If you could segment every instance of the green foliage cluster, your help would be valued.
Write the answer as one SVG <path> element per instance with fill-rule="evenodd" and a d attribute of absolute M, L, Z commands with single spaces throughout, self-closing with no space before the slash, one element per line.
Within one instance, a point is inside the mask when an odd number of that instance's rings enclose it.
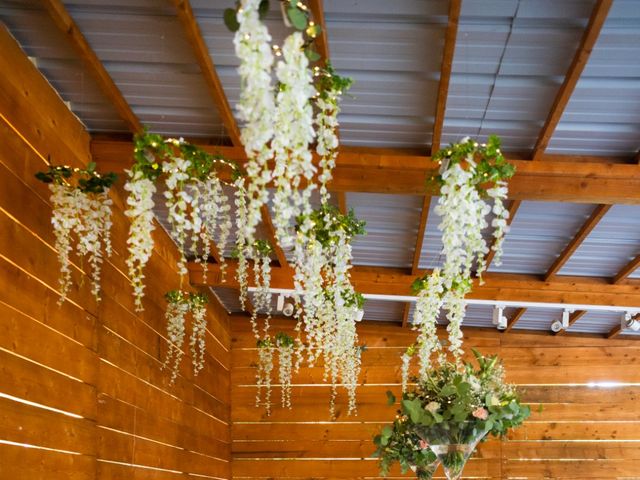
<path fill-rule="evenodd" d="M 337 74 L 334 69 L 330 61 L 327 61 L 324 68 L 317 67 L 316 73 L 317 79 L 315 85 L 319 95 L 323 99 L 327 98 L 329 92 L 334 92 L 340 95 L 348 91 L 353 84 L 353 79 L 349 77 L 344 77 Z"/>
<path fill-rule="evenodd" d="M 492 183 L 511 178 L 515 172 L 515 167 L 506 161 L 500 149 L 500 138 L 494 135 L 490 135 L 486 144 L 480 144 L 472 139 L 467 139 L 466 141 L 450 145 L 439 150 L 433 157 L 433 159 L 442 163 L 447 169 L 458 163 L 465 163 L 470 156 L 476 164 L 473 184 L 477 186 L 480 191 L 484 191 L 483 184 Z M 431 178 L 430 182 L 438 185 L 442 185 L 442 174 Z"/>
<path fill-rule="evenodd" d="M 99 174 L 96 170 L 96 162 L 90 162 L 85 169 L 73 168 L 69 166 L 49 166 L 49 170 L 42 172 L 36 172 L 35 177 L 39 180 L 48 184 L 53 183 L 61 185 L 71 183 L 75 174 L 76 187 L 81 191 L 85 193 L 101 193 L 112 186 L 117 179 L 117 175 L 112 172 L 105 174 Z"/>
<path fill-rule="evenodd" d="M 344 289 L 340 294 L 345 306 L 348 307 L 356 307 L 357 309 L 361 309 L 364 307 L 365 299 L 362 294 L 352 290 Z M 325 288 L 324 293 L 325 298 L 330 301 L 333 301 L 334 297 L 333 291 Z"/>
<path fill-rule="evenodd" d="M 214 171 L 222 167 L 231 168 L 233 179 L 243 174 L 237 163 L 226 159 L 220 155 L 213 155 L 192 144 L 181 139 L 169 138 L 165 139 L 162 135 L 145 132 L 134 136 L 134 164 L 132 168 L 134 172 L 141 172 L 143 177 L 154 181 L 163 173 L 162 162 L 176 156 L 189 161 L 189 166 L 187 173 L 191 178 L 203 181 Z"/>
<path fill-rule="evenodd" d="M 308 236 L 315 238 L 323 247 L 327 247 L 338 242 L 338 231 L 344 232 L 349 239 L 356 235 L 366 235 L 365 227 L 366 222 L 357 219 L 353 210 L 351 210 L 345 215 L 340 212 L 339 209 L 330 204 L 324 203 L 321 207 L 311 212 L 308 216 L 312 223 L 313 227 Z M 297 217 L 297 223 L 298 227 L 304 223 L 307 218 L 304 214 Z"/>
<path fill-rule="evenodd" d="M 277 347 L 282 348 L 284 348 L 293 347 L 294 343 L 294 339 L 290 336 L 283 332 L 278 332 L 275 337 L 275 342 Z"/>
<path fill-rule="evenodd" d="M 208 303 L 208 299 L 206 295 L 202 293 L 196 292 L 187 292 L 180 290 L 173 290 L 165 293 L 165 300 L 169 303 L 175 304 L 182 303 L 188 303 L 192 307 L 202 307 Z"/>

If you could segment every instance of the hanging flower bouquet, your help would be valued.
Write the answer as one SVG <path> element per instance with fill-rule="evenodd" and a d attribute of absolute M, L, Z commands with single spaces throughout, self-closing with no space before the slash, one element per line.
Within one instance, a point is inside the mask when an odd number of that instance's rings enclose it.
<path fill-rule="evenodd" d="M 52 223 L 54 230 L 56 248 L 60 264 L 60 303 L 65 301 L 71 285 L 71 268 L 70 255 L 72 251 L 72 232 L 77 238 L 76 252 L 83 258 L 87 255 L 91 268 L 92 292 L 98 302 L 100 298 L 100 279 L 103 254 L 111 255 L 111 242 L 109 237 L 111 225 L 111 208 L 112 202 L 108 195 L 109 189 L 118 177 L 114 173 L 100 174 L 95 171 L 96 163 L 90 162 L 86 169 L 73 168 L 68 166 L 50 166 L 48 171 L 36 173 L 35 178 L 49 185 L 53 208 Z"/>
<path fill-rule="evenodd" d="M 180 362 L 184 353 L 184 342 L 186 330 L 186 317 L 190 312 L 192 316 L 192 333 L 189 342 L 195 376 L 204 366 L 204 356 L 206 345 L 206 307 L 208 300 L 204 294 L 186 292 L 179 290 L 174 290 L 165 294 L 165 298 L 168 304 L 165 316 L 167 323 L 167 338 L 169 349 L 162 368 L 171 368 L 171 376 L 170 383 L 174 384 L 179 372 Z"/>
<path fill-rule="evenodd" d="M 484 356 L 473 350 L 479 368 L 475 368 L 471 363 L 464 363 L 461 370 L 455 363 L 445 362 L 438 367 L 430 370 L 424 378 L 416 379 L 417 383 L 413 389 L 403 393 L 400 410 L 393 429 L 386 427 L 374 441 L 378 447 L 378 456 L 386 462 L 381 464 L 381 473 L 386 472 L 384 464 L 396 459 L 405 463 L 412 457 L 406 453 L 399 452 L 398 444 L 406 448 L 415 443 L 417 435 L 422 446 L 429 446 L 443 465 L 448 479 L 458 478 L 466 462 L 478 443 L 488 435 L 503 437 L 509 429 L 519 427 L 530 414 L 530 406 L 523 405 L 514 386 L 504 383 L 504 368 L 496 356 Z M 394 403 L 395 398 L 388 392 Z M 399 434 L 402 438 L 397 440 Z"/>
<path fill-rule="evenodd" d="M 134 137 L 134 165 L 127 171 L 129 178 L 124 188 L 131 193 L 127 199 L 128 209 L 125 213 L 131 220 L 128 242 L 130 254 L 127 263 L 134 292 L 136 310 L 143 310 L 142 300 L 144 293 L 144 267 L 152 254 L 153 246 L 152 233 L 154 229 L 154 196 L 157 182 L 162 175 L 165 182 L 165 197 L 171 236 L 179 246 L 178 272 L 182 275 L 187 274 L 185 253 L 188 241 L 191 255 L 206 268 L 211 246 L 215 244 L 219 251 L 223 251 L 231 229 L 230 202 L 223 188 L 224 182 L 217 171 L 221 168 L 230 168 L 234 176 L 240 176 L 240 171 L 235 164 L 219 156 L 212 155 L 180 139 L 165 139 L 159 135 L 145 133 Z M 224 262 L 220 267 L 224 273 Z"/>

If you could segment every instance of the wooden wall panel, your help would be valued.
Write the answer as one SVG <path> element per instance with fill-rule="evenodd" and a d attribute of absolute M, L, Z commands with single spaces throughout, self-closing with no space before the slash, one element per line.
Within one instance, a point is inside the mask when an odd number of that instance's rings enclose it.
<path fill-rule="evenodd" d="M 48 157 L 53 163 L 83 166 L 90 160 L 88 134 L 2 26 L 0 33 L 0 69 L 11 74 L 0 76 L 0 284 L 0 478 L 16 480 L 65 479 L 172 479 L 198 475 L 204 478 L 230 478 L 230 337 L 228 315 L 217 305 L 212 305 L 208 313 L 206 368 L 194 377 L 188 350 L 175 385 L 169 385 L 170 373 L 161 367 L 167 351 L 164 293 L 181 285 L 175 266 L 178 250 L 159 225 L 154 234 L 156 245 L 147 269 L 146 311 L 136 314 L 125 263 L 128 228 L 122 181 L 112 190 L 113 210 L 112 242 L 115 254 L 103 264 L 103 298 L 99 304 L 91 297 L 89 280 L 80 260 L 72 256 L 73 284 L 68 301 L 58 306 L 58 263 L 53 232 L 48 187 L 34 178 L 35 172 L 45 169 Z"/>
<path fill-rule="evenodd" d="M 640 345 L 631 340 L 615 341 L 592 337 L 556 337 L 532 333 L 509 333 L 465 328 L 465 349 L 476 347 L 484 353 L 499 353 L 504 360 L 509 380 L 521 386 L 523 398 L 532 405 L 532 415 L 523 427 L 511 433 L 503 440 L 492 439 L 482 444 L 465 470 L 465 478 L 572 479 L 592 479 L 639 478 L 640 410 L 637 406 L 640 399 Z M 359 326 L 360 341 L 368 346 L 362 357 L 363 372 L 358 393 L 358 416 L 346 417 L 346 396 L 340 391 L 337 403 L 337 420 L 330 421 L 328 412 L 329 386 L 323 383 L 321 367 L 303 368 L 295 378 L 292 392 L 293 410 L 283 409 L 278 405 L 280 392 L 277 386 L 273 389 L 274 408 L 270 417 L 254 405 L 256 390 L 254 377 L 257 354 L 247 318 L 232 317 L 232 447 L 234 479 L 296 478 L 333 479 L 378 478 L 377 463 L 370 456 L 374 450 L 371 437 L 392 420 L 399 405 L 387 406 L 385 391 L 392 390 L 398 397 L 400 392 L 399 364 L 404 348 L 414 340 L 416 334 L 396 326 L 364 324 Z M 271 331 L 292 331 L 292 322 L 284 320 L 274 320 Z M 614 386 L 597 386 L 599 382 L 620 382 Z M 396 469 L 389 478 L 403 477 Z"/>

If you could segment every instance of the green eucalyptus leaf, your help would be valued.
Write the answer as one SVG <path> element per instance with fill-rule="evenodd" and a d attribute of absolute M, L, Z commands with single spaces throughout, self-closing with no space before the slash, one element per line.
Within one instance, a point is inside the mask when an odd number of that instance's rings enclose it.
<path fill-rule="evenodd" d="M 305 49 L 305 54 L 310 61 L 313 62 L 317 61 L 321 59 L 321 55 L 317 52 L 310 46 Z"/>
<path fill-rule="evenodd" d="M 87 166 L 86 171 L 90 173 L 95 171 L 96 167 L 96 163 L 94 162 L 89 162 L 89 164 Z"/>
<path fill-rule="evenodd" d="M 262 0 L 259 5 L 258 11 L 259 15 L 260 20 L 264 20 L 269 12 L 270 6 L 269 0 Z"/>
<path fill-rule="evenodd" d="M 290 21 L 294 28 L 298 30 L 302 30 L 306 29 L 308 22 L 308 17 L 303 11 L 296 7 L 289 7 L 287 10 L 287 15 Z"/>
<path fill-rule="evenodd" d="M 388 390 L 386 393 L 387 399 L 387 403 L 388 405 L 392 405 L 395 404 L 396 400 L 396 398 L 394 394 L 390 391 Z"/>
<path fill-rule="evenodd" d="M 235 32 L 239 30 L 240 26 L 237 17 L 237 13 L 235 9 L 231 8 L 227 8 L 224 12 L 224 22 L 227 27 L 231 32 Z"/>

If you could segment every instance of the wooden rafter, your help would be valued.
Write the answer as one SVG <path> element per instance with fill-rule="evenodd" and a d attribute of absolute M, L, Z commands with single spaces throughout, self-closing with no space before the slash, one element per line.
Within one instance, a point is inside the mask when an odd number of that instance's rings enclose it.
<path fill-rule="evenodd" d="M 508 159 L 517 169 L 509 184 L 509 197 L 513 200 L 532 200 L 606 204 L 640 204 L 640 166 L 633 164 L 549 162 L 535 162 L 524 160 Z M 424 195 L 426 181 L 439 166 L 427 156 L 360 153 L 345 149 L 338 155 L 332 181 L 328 187 L 333 191 L 407 194 Z M 133 153 L 132 142 L 124 142 L 97 140 L 91 144 L 93 158 L 106 169 L 119 172 L 128 167 Z M 222 155 L 241 164 L 247 160 L 243 148 L 200 145 L 204 150 Z"/>
<path fill-rule="evenodd" d="M 328 36 L 327 35 L 324 14 L 323 0 L 309 0 L 308 5 L 315 23 L 321 27 L 321 34 L 316 39 L 315 46 L 321 58 L 318 62 L 324 66 L 330 57 L 329 50 Z"/>
<path fill-rule="evenodd" d="M 268 239 L 273 248 L 280 266 L 288 268 L 289 266 L 288 262 L 283 250 L 280 246 L 277 240 L 275 233 L 275 228 L 272 222 L 271 216 L 269 210 L 267 206 L 261 206 L 261 212 L 262 220 L 267 231 Z"/>
<path fill-rule="evenodd" d="M 613 280 L 614 284 L 618 283 L 624 280 L 637 269 L 640 268 L 640 255 L 638 255 L 630 262 L 621 269 L 616 275 Z"/>
<path fill-rule="evenodd" d="M 558 257 L 547 271 L 544 277 L 547 280 L 554 276 L 570 258 L 575 251 L 583 242 L 589 234 L 606 214 L 612 206 L 609 205 L 598 205 L 594 210 L 590 216 Z"/>
<path fill-rule="evenodd" d="M 66 9 L 61 0 L 43 0 L 44 6 L 58 28 L 65 34 L 87 69 L 93 76 L 102 92 L 107 97 L 131 132 L 136 133 L 142 130 L 142 125 L 96 54 Z"/>
<path fill-rule="evenodd" d="M 507 328 L 503 331 L 506 333 L 512 330 L 513 328 L 516 324 L 522 317 L 527 310 L 526 308 L 518 308 L 514 314 L 508 319 Z"/>
<path fill-rule="evenodd" d="M 444 45 L 436 107 L 431 151 L 432 155 L 438 151 L 440 146 L 445 114 L 453 59 L 460 15 L 461 7 L 461 0 L 451 0 L 449 7 L 448 23 L 445 35 L 445 41 Z"/>
<path fill-rule="evenodd" d="M 585 67 L 605 21 L 613 0 L 597 0 L 579 46 L 563 82 L 557 94 L 549 114 L 539 135 L 533 150 L 532 156 L 533 160 L 539 160 L 546 148 L 554 132 L 571 97 L 577 83 Z"/>
<path fill-rule="evenodd" d="M 550 281 L 545 282 L 536 275 L 493 273 L 489 272 L 484 275 L 484 284 L 480 285 L 476 282 L 468 298 L 476 299 L 511 302 L 525 301 L 530 302 L 575 304 L 582 305 L 606 305 L 627 307 L 640 304 L 640 280 L 630 280 L 620 285 L 611 285 L 609 278 L 558 276 Z M 351 277 L 356 290 L 365 294 L 411 295 L 411 285 L 416 277 L 405 270 L 391 268 L 354 266 L 351 271 Z M 235 272 L 237 263 L 229 259 L 227 272 L 226 283 L 222 283 L 219 273 L 219 266 L 211 265 L 208 271 L 206 284 L 210 286 L 225 286 L 236 288 Z M 293 289 L 293 283 L 290 270 L 279 267 L 272 267 L 271 288 Z M 202 267 L 195 263 L 189 264 L 191 282 L 196 285 L 203 284 Z M 418 276 L 429 272 L 426 270 L 418 270 Z"/>
<path fill-rule="evenodd" d="M 431 196 L 424 196 L 417 233 L 412 262 L 411 273 L 412 275 L 416 275 L 418 271 L 421 256 L 428 216 L 430 210 Z M 409 321 L 410 303 L 406 303 L 404 307 L 402 326 L 407 328 Z"/>
<path fill-rule="evenodd" d="M 240 132 L 234 117 L 220 80 L 217 74 L 216 69 L 191 7 L 189 0 L 172 0 L 183 28 L 186 36 L 192 48 L 203 75 L 212 98 L 228 134 L 234 146 L 241 146 Z"/>
<path fill-rule="evenodd" d="M 570 314 L 568 323 L 568 327 L 570 327 L 574 324 L 582 317 L 587 313 L 587 310 L 577 310 Z M 563 329 L 557 332 L 552 332 L 556 335 L 565 335 L 567 332 L 568 334 L 567 329 Z"/>
<path fill-rule="evenodd" d="M 507 221 L 507 225 L 510 226 L 513 221 L 518 210 L 521 204 L 521 200 L 512 200 L 508 208 L 509 214 Z M 486 262 L 486 269 L 488 270 L 495 256 L 495 252 L 493 248 L 495 244 L 495 238 L 492 242 L 491 246 L 485 260 Z"/>
<path fill-rule="evenodd" d="M 348 207 L 346 197 L 346 192 L 342 191 L 336 193 L 337 198 L 338 202 L 338 207 L 340 211 L 345 216 L 348 212 Z"/>

